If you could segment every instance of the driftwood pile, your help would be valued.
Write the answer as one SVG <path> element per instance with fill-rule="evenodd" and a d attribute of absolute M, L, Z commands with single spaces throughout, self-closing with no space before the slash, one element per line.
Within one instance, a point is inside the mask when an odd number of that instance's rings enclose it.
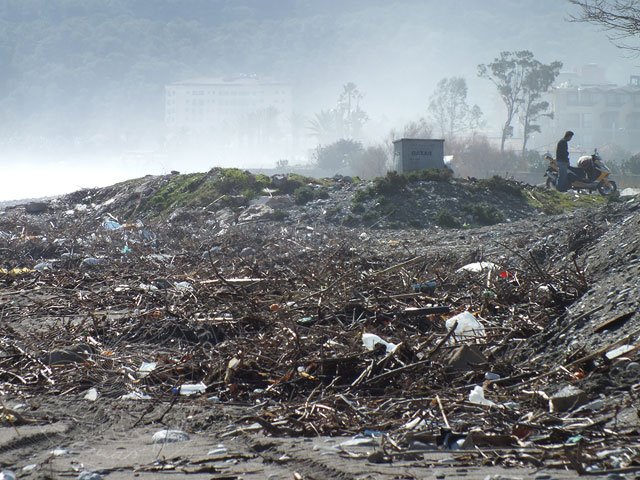
<path fill-rule="evenodd" d="M 580 262 L 549 252 L 544 259 L 508 242 L 494 244 L 490 255 L 465 246 L 442 248 L 430 244 L 426 233 L 423 245 L 407 245 L 393 233 L 289 225 L 273 222 L 228 226 L 211 225 L 191 235 L 169 225 L 120 224 L 115 218 L 85 223 L 76 211 L 74 219 L 40 217 L 39 223 L 30 226 L 5 217 L 0 227 L 0 249 L 3 263 L 0 275 L 0 390 L 5 398 L 22 399 L 51 395 L 73 398 L 83 395 L 91 401 L 150 402 L 229 402 L 252 405 L 251 414 L 238 423 L 257 426 L 273 436 L 358 435 L 383 436 L 381 462 L 414 455 L 427 448 L 460 449 L 474 461 L 487 464 L 556 466 L 605 472 L 638 470 L 638 429 L 612 427 L 618 413 L 592 391 L 578 388 L 587 376 L 613 368 L 603 355 L 624 341 L 595 354 L 567 355 L 562 363 L 546 363 L 545 339 L 568 331 L 564 309 L 589 288 Z M 34 421 L 4 405 L 0 417 L 4 424 Z M 598 312 L 594 308 L 572 323 Z"/>

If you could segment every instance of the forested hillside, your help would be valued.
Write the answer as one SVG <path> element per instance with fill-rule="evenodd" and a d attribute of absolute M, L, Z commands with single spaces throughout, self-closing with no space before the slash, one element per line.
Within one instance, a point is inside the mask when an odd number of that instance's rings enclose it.
<path fill-rule="evenodd" d="M 568 66 L 588 61 L 604 61 L 616 51 L 601 34 L 584 25 L 565 23 L 571 5 L 559 0 L 536 2 L 517 0 L 455 1 L 460 8 L 451 8 L 451 2 L 408 0 L 389 2 L 378 0 L 283 0 L 273 1 L 249 0 L 0 0 L 0 138 L 20 143 L 20 139 L 42 137 L 63 139 L 98 136 L 111 139 L 147 134 L 162 136 L 164 84 L 195 76 L 222 76 L 248 72 L 280 78 L 294 85 L 294 106 L 302 118 L 335 101 L 340 85 L 354 80 L 364 93 L 367 107 L 373 119 L 418 116 L 426 107 L 427 99 L 438 79 L 448 75 L 462 75 L 470 80 L 472 101 L 485 102 L 489 85 L 482 85 L 476 74 L 477 64 L 492 60 L 502 49 L 529 48 L 544 61 L 561 60 Z"/>

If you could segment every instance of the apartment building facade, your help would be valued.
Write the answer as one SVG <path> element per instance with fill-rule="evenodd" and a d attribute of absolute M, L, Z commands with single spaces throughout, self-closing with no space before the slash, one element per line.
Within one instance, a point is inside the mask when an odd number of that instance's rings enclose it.
<path fill-rule="evenodd" d="M 575 84 L 571 82 L 562 83 L 549 93 L 549 101 L 554 115 L 552 120 L 543 126 L 544 138 L 550 143 L 560 138 L 565 130 L 573 130 L 576 136 L 573 148 L 586 152 L 609 145 L 615 145 L 633 153 L 640 152 L 640 76 L 631 76 L 629 85 L 621 86 L 607 83 L 597 84 Z"/>
<path fill-rule="evenodd" d="M 285 143 L 291 140 L 292 95 L 290 84 L 246 75 L 230 78 L 204 78 L 175 82 L 165 87 L 165 123 L 168 136 L 173 137 L 189 136 L 203 139 L 210 138 L 230 144 L 238 145 L 274 143 Z"/>

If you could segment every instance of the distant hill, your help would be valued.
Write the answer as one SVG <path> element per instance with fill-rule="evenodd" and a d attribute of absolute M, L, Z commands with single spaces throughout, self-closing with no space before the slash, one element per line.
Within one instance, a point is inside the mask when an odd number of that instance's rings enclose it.
<path fill-rule="evenodd" d="M 586 25 L 565 22 L 571 7 L 569 2 L 512 0 L 458 1 L 444 2 L 409 0 L 390 2 L 379 0 L 322 1 L 304 0 L 161 0 L 85 2 L 77 0 L 2 0 L 0 4 L 0 138 L 17 144 L 27 136 L 69 140 L 75 137 L 106 138 L 111 142 L 132 143 L 132 139 L 162 136 L 164 84 L 194 76 L 250 72 L 283 78 L 294 84 L 297 109 L 306 114 L 332 105 L 342 84 L 354 79 L 365 94 L 366 107 L 374 117 L 412 116 L 425 111 L 428 97 L 439 78 L 460 74 L 470 79 L 472 102 L 488 104 L 491 85 L 476 78 L 476 64 L 490 62 L 501 50 L 530 49 L 543 61 L 562 60 L 567 67 L 590 61 L 619 63 L 611 72 L 622 79 L 630 67 L 603 34 Z"/>

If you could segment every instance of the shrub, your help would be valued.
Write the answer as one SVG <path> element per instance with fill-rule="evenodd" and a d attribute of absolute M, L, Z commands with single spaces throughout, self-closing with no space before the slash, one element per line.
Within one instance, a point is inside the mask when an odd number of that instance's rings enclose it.
<path fill-rule="evenodd" d="M 513 196 L 519 197 L 523 197 L 523 190 L 522 186 L 513 180 L 509 180 L 497 175 L 496 175 L 488 179 L 479 180 L 479 184 L 488 188 L 493 191 L 499 192 L 503 192 Z"/>
<path fill-rule="evenodd" d="M 389 171 L 385 177 L 379 177 L 374 180 L 373 192 L 380 195 L 387 194 L 396 194 L 402 191 L 408 182 L 407 178 L 405 176 L 401 175 L 394 171 Z"/>
<path fill-rule="evenodd" d="M 453 171 L 446 167 L 442 169 L 437 169 L 433 168 L 408 172 L 404 175 L 409 182 L 425 181 L 448 182 L 453 176 Z"/>
<path fill-rule="evenodd" d="M 435 216 L 435 223 L 441 227 L 450 228 L 458 228 L 462 226 L 462 223 L 449 211 L 445 209 L 441 209 Z"/>
<path fill-rule="evenodd" d="M 473 205 L 467 205 L 464 209 L 472 214 L 480 225 L 492 225 L 503 222 L 505 219 L 504 215 L 498 210 L 494 207 L 486 204 L 477 204 Z"/>
<path fill-rule="evenodd" d="M 295 190 L 293 196 L 294 196 L 294 200 L 297 205 L 303 205 L 311 201 L 315 198 L 315 194 L 313 189 L 308 186 L 301 186 Z"/>
<path fill-rule="evenodd" d="M 314 154 L 315 162 L 318 167 L 324 170 L 335 173 L 350 165 L 363 151 L 363 147 L 361 143 L 353 140 L 342 139 L 326 146 L 318 146 Z"/>

